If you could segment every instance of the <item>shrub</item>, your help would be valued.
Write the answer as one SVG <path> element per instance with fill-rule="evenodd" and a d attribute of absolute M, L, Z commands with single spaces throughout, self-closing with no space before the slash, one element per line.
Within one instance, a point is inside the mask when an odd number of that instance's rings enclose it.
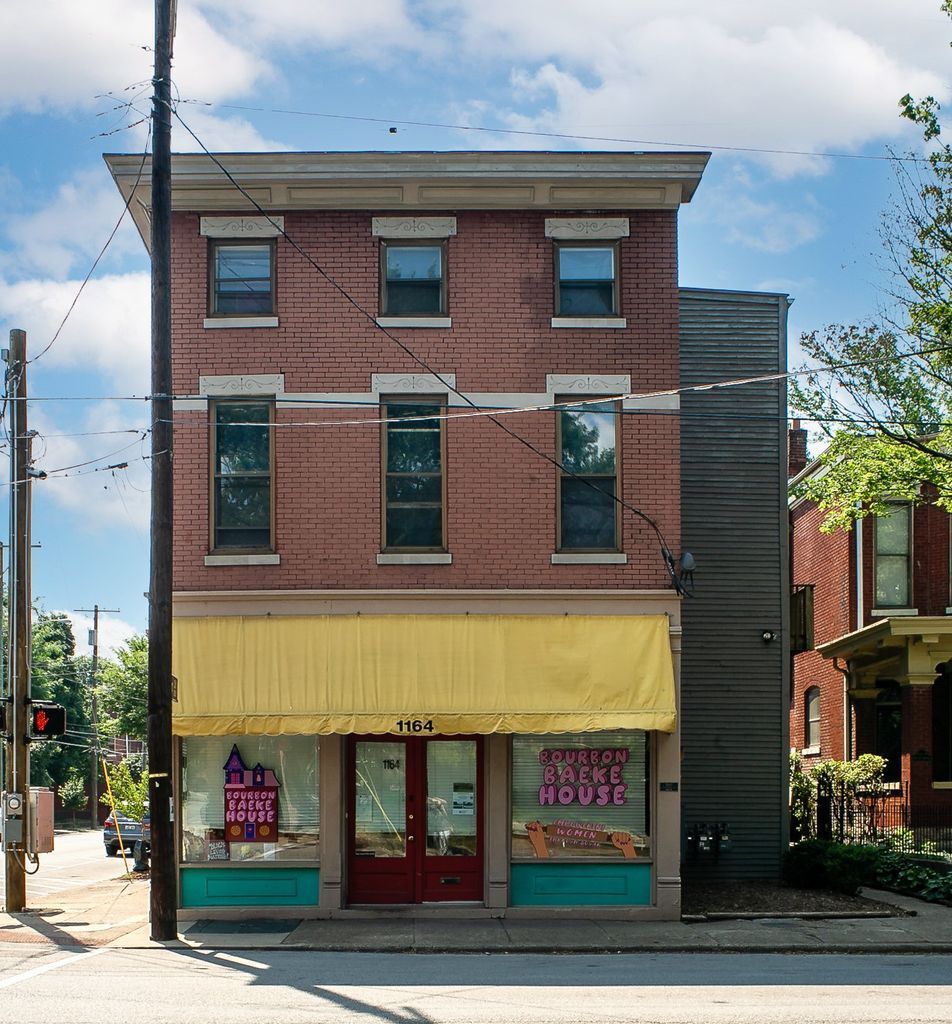
<path fill-rule="evenodd" d="M 855 894 L 860 887 L 875 884 L 877 879 L 877 863 L 882 853 L 876 846 L 846 845 L 824 840 L 807 840 L 790 849 L 785 861 L 785 881 L 791 886 L 809 889 L 828 889 L 851 895 Z"/>

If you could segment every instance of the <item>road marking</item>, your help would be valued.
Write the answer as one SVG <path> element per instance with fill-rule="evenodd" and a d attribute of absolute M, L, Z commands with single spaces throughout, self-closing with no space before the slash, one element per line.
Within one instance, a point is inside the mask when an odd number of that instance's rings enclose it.
<path fill-rule="evenodd" d="M 84 959 L 100 955 L 109 951 L 110 947 L 104 947 L 79 954 L 71 955 L 62 959 L 37 967 L 12 977 L 0 980 L 0 988 L 5 988 L 66 965 L 72 964 Z"/>

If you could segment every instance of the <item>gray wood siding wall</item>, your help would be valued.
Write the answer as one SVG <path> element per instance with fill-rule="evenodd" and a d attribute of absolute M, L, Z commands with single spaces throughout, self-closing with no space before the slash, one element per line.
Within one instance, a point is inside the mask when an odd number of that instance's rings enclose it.
<path fill-rule="evenodd" d="M 685 850 L 685 878 L 777 878 L 787 838 L 787 790 L 789 662 L 787 628 L 789 582 L 786 519 L 786 386 L 780 381 L 682 395 L 682 548 L 696 557 L 695 596 L 684 600 L 682 666 L 682 823 L 685 831 L 696 823 L 727 822 L 734 845 L 717 859 L 703 852 L 693 861 Z M 785 370 L 787 297 L 778 295 L 682 289 L 680 299 L 681 384 L 686 386 L 772 373 Z M 778 640 L 765 643 L 763 631 L 774 631 Z"/>

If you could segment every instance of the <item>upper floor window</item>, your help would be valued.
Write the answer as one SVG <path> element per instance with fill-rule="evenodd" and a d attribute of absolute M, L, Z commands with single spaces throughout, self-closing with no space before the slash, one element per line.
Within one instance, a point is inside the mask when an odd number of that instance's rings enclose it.
<path fill-rule="evenodd" d="M 905 608 L 911 606 L 911 505 L 898 503 L 891 506 L 888 513 L 877 518 L 875 524 L 875 606 L 881 608 Z"/>
<path fill-rule="evenodd" d="M 270 402 L 256 401 L 216 402 L 213 408 L 213 456 L 212 460 L 213 496 L 212 549 L 237 551 L 272 550 L 272 406 Z"/>
<path fill-rule="evenodd" d="M 820 748 L 820 722 L 821 692 L 819 687 L 814 686 L 807 689 L 804 698 L 804 744 L 806 748 Z"/>
<path fill-rule="evenodd" d="M 274 249 L 272 242 L 247 243 L 213 239 L 210 244 L 210 315 L 215 316 L 247 316 L 270 315 L 275 312 Z"/>
<path fill-rule="evenodd" d="M 388 316 L 444 316 L 447 310 L 445 262 L 445 245 L 441 242 L 411 243 L 382 241 L 381 246 L 381 314 Z"/>
<path fill-rule="evenodd" d="M 445 445 L 444 420 L 428 417 L 441 415 L 445 407 L 442 400 L 386 398 L 382 404 L 383 426 L 383 551 L 445 551 Z"/>
<path fill-rule="evenodd" d="M 620 549 L 619 518 L 616 512 L 618 485 L 616 430 L 617 402 L 601 402 L 580 407 L 563 409 L 558 412 L 558 446 L 561 468 L 559 474 L 559 551 L 616 551 Z"/>
<path fill-rule="evenodd" d="M 619 314 L 617 266 L 617 246 L 613 244 L 582 244 L 556 243 L 556 315 L 564 317 L 613 317 Z"/>

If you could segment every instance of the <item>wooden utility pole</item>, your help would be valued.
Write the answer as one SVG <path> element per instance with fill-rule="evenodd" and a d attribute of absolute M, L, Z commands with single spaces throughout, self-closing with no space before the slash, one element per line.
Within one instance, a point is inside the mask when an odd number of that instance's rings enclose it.
<path fill-rule="evenodd" d="M 172 800 L 171 671 L 172 637 L 171 597 L 172 525 L 171 221 L 171 62 L 173 23 L 172 0 L 155 0 L 154 89 L 152 115 L 153 149 L 151 185 L 152 327 L 151 358 L 152 421 L 151 514 L 151 542 L 148 681 L 149 801 L 151 820 L 151 883 L 150 902 L 151 938 L 163 942 L 177 937 L 174 837 L 171 809 Z"/>
<path fill-rule="evenodd" d="M 22 813 L 22 842 L 7 843 L 5 857 L 5 908 L 8 913 L 22 912 L 26 905 L 26 880 L 25 865 L 29 802 L 29 741 L 31 591 L 30 586 L 30 438 L 27 433 L 26 333 L 21 330 L 11 330 L 6 391 L 11 437 L 11 477 L 10 496 L 11 546 L 9 595 L 8 672 L 11 699 L 7 707 L 8 731 L 5 787 L 7 794 L 20 794 Z"/>
<path fill-rule="evenodd" d="M 99 746 L 97 691 L 98 675 L 99 643 L 99 613 L 119 613 L 120 609 L 101 609 L 97 604 L 91 609 L 73 609 L 78 613 L 92 613 L 94 625 L 91 632 L 93 648 L 90 683 L 90 717 L 93 736 L 93 749 L 91 753 L 90 778 L 90 794 L 91 798 L 90 823 L 92 828 L 99 828 L 99 782 L 100 759 L 103 755 Z M 117 822 L 117 836 L 119 835 Z"/>

